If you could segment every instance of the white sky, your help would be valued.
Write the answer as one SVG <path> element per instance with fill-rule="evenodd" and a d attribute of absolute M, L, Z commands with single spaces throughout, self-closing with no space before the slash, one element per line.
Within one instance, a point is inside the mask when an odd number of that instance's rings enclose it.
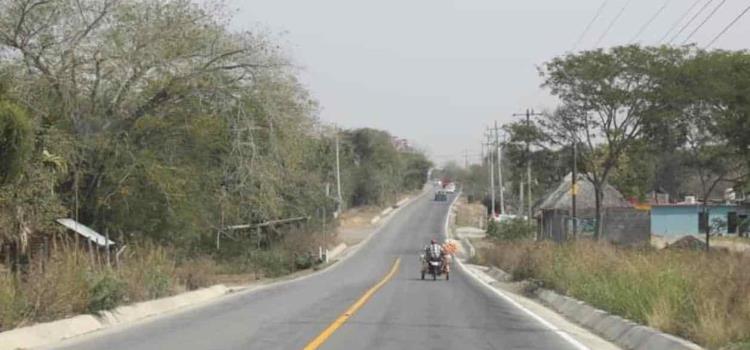
<path fill-rule="evenodd" d="M 264 28 L 278 34 L 296 64 L 302 67 L 301 79 L 322 106 L 321 120 L 345 127 L 376 127 L 411 140 L 424 149 L 439 163 L 452 159 L 463 163 L 465 150 L 474 155 L 470 160 L 478 161 L 484 126 L 513 120 L 512 114 L 531 108 L 539 110 L 554 107 L 555 100 L 539 89 L 540 80 L 536 66 L 571 49 L 603 1 L 599 0 L 323 0 L 228 0 L 229 9 L 237 9 L 233 25 L 237 30 Z M 707 2 L 712 2 L 674 42 L 679 45 L 718 4 L 725 2 L 690 41 L 703 46 L 750 4 L 749 0 L 671 0 L 665 9 L 638 39 L 644 44 L 656 44 L 695 1 L 700 1 L 683 24 Z M 623 7 L 628 5 L 620 17 L 598 46 L 610 46 L 630 43 L 639 29 L 664 4 L 665 0 L 610 0 L 577 49 L 591 49 Z M 717 42 L 714 47 L 727 49 L 745 49 L 750 28 L 750 12 Z"/>

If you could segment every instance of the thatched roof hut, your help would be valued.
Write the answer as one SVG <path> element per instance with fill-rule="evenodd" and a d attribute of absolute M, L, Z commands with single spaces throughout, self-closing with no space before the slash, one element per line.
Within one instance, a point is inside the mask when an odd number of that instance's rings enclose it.
<path fill-rule="evenodd" d="M 572 174 L 568 173 L 558 186 L 543 196 L 536 206 L 536 215 L 539 215 L 540 211 L 547 210 L 571 210 L 572 204 L 572 195 L 571 191 L 572 185 Z M 583 174 L 578 174 L 577 185 L 576 205 L 578 211 L 586 211 L 595 209 L 595 193 L 593 183 Z M 633 207 L 617 189 L 607 183 L 604 188 L 603 195 L 602 208 L 631 208 Z"/>

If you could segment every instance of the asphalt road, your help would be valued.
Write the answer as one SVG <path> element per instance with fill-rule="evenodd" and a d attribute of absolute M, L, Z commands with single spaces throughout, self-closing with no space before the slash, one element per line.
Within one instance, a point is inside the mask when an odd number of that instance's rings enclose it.
<path fill-rule="evenodd" d="M 455 269 L 450 281 L 420 281 L 418 251 L 432 238 L 441 238 L 450 202 L 434 202 L 431 196 L 423 196 L 395 214 L 366 246 L 351 257 L 316 275 L 256 291 L 239 293 L 212 304 L 115 331 L 109 331 L 66 342 L 63 349 L 128 349 L 301 349 L 314 339 L 367 291 L 387 274 L 397 257 L 401 258 L 400 268 L 393 278 L 385 284 L 345 323 L 324 342 L 323 349 L 575 349 L 572 345 L 511 304 L 499 298 Z"/>

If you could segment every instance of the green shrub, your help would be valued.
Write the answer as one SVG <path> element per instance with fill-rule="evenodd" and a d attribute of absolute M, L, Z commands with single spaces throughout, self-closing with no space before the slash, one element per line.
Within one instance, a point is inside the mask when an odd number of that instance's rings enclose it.
<path fill-rule="evenodd" d="M 251 253 L 253 266 L 257 269 L 263 271 L 264 275 L 271 277 L 280 276 L 292 272 L 293 265 L 292 264 L 291 258 L 288 253 L 277 249 L 273 249 L 268 251 L 255 251 Z"/>
<path fill-rule="evenodd" d="M 487 234 L 492 237 L 499 240 L 516 240 L 527 239 L 533 237 L 535 232 L 535 226 L 528 221 L 520 218 L 515 218 L 513 219 L 505 220 L 501 222 L 497 222 L 493 220 L 489 221 L 487 230 Z"/>
<path fill-rule="evenodd" d="M 113 272 L 108 269 L 93 275 L 89 291 L 88 313 L 97 313 L 104 310 L 113 309 L 123 302 L 125 298 L 126 288 L 127 284 L 123 281 Z"/>
<path fill-rule="evenodd" d="M 24 165 L 31 152 L 33 145 L 33 124 L 26 112 L 16 105 L 6 101 L 0 100 L 0 160 L 0 185 L 6 184 L 12 181 L 20 175 Z"/>
<path fill-rule="evenodd" d="M 143 282 L 145 291 L 146 289 L 148 299 L 155 299 L 169 295 L 171 290 L 173 276 L 170 270 L 159 267 L 146 270 L 145 272 Z"/>
<path fill-rule="evenodd" d="M 0 275 L 0 331 L 11 328 L 15 324 L 19 323 L 23 320 L 26 308 L 26 300 L 17 288 L 16 282 L 12 276 L 8 275 Z"/>
<path fill-rule="evenodd" d="M 295 268 L 299 270 L 311 268 L 315 263 L 316 262 L 314 257 L 310 254 L 300 254 L 295 257 Z"/>

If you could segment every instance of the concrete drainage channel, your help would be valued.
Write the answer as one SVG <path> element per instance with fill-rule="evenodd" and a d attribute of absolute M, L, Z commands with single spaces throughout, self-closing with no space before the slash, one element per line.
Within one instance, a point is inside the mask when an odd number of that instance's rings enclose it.
<path fill-rule="evenodd" d="M 310 274 L 290 280 L 273 282 L 265 285 L 248 286 L 233 288 L 222 285 L 218 285 L 169 297 L 121 306 L 115 309 L 103 312 L 99 315 L 80 315 L 65 319 L 14 329 L 0 333 L 0 350 L 10 350 L 25 349 L 49 346 L 63 340 L 106 329 L 118 325 L 134 323 L 148 318 L 172 313 L 203 305 L 215 301 L 221 297 L 235 292 L 259 288 L 265 288 L 278 283 L 288 283 L 298 279 L 310 277 Z M 340 261 L 351 256 L 377 233 L 382 225 L 372 232 L 366 240 L 352 246 L 341 243 L 328 253 L 330 261 Z M 405 198 L 382 211 L 371 223 L 373 224 L 384 221 L 388 217 L 424 194 Z M 324 272 L 325 268 L 318 271 Z"/>
<path fill-rule="evenodd" d="M 553 291 L 537 287 L 531 296 L 568 319 L 624 349 L 633 350 L 700 350 L 704 348 L 689 341 L 639 324 L 596 308 L 576 299 L 561 295 Z M 511 275 L 495 267 L 463 264 L 464 268 L 480 272 L 495 280 L 489 283 L 494 289 L 505 290 L 497 285 L 512 282 Z M 476 251 L 468 239 L 464 238 L 459 240 L 470 258 L 473 257 Z M 472 277 L 479 278 L 473 273 L 469 273 Z M 451 216 L 455 208 L 451 208 Z"/>
<path fill-rule="evenodd" d="M 702 348 L 696 344 L 680 338 L 664 333 L 652 328 L 644 326 L 595 308 L 575 299 L 557 294 L 553 291 L 540 288 L 534 293 L 538 298 L 560 313 L 622 347 L 628 349 L 637 349 L 694 350 Z"/>

